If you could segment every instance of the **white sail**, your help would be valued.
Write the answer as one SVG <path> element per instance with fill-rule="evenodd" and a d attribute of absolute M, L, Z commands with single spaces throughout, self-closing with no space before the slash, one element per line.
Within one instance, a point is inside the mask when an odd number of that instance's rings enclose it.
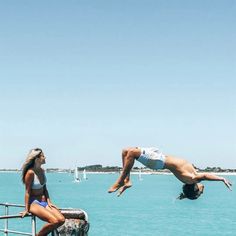
<path fill-rule="evenodd" d="M 140 181 L 144 179 L 142 179 L 141 168 L 139 171 L 138 177 Z"/>
<path fill-rule="evenodd" d="M 74 173 L 74 178 L 75 182 L 80 182 L 80 179 L 78 169 L 76 166 Z"/>
<path fill-rule="evenodd" d="M 83 179 L 86 180 L 87 179 L 86 170 L 84 168 L 83 173 Z"/>

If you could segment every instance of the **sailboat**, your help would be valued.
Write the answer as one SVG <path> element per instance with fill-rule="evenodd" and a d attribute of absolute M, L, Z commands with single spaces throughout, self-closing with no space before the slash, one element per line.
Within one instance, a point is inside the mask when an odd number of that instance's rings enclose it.
<path fill-rule="evenodd" d="M 141 182 L 143 180 L 141 172 L 141 168 L 139 171 L 138 178 Z"/>
<path fill-rule="evenodd" d="M 84 168 L 83 173 L 83 179 L 86 180 L 88 179 L 86 174 L 86 170 Z"/>
<path fill-rule="evenodd" d="M 78 168 L 76 167 L 74 171 L 74 182 L 80 182 L 81 180 L 79 176 Z"/>

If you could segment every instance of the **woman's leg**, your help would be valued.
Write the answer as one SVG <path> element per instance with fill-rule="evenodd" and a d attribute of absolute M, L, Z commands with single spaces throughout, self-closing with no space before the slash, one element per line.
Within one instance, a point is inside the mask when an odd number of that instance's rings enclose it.
<path fill-rule="evenodd" d="M 56 206 L 52 206 L 52 207 L 47 206 L 46 209 L 52 213 L 57 219 L 59 222 L 59 226 L 63 224 L 64 224 L 65 220 L 65 217 L 64 217 Z"/>
<path fill-rule="evenodd" d="M 108 191 L 109 193 L 117 191 L 117 190 L 123 186 L 124 187 L 123 191 L 120 191 L 119 195 L 127 188 L 132 186 L 130 180 L 129 181 L 130 172 L 134 164 L 136 157 L 137 159 L 140 155 L 141 154 L 140 149 L 136 148 L 123 149 L 122 154 L 123 169 L 122 173 L 115 183 Z"/>
<path fill-rule="evenodd" d="M 38 236 L 45 236 L 49 233 L 51 232 L 62 224 L 62 221 L 59 220 L 53 212 L 41 206 L 36 203 L 32 203 L 30 207 L 30 212 L 38 217 L 42 220 L 48 222 L 47 224 L 43 226 L 43 227 L 39 232 L 37 235 Z"/>

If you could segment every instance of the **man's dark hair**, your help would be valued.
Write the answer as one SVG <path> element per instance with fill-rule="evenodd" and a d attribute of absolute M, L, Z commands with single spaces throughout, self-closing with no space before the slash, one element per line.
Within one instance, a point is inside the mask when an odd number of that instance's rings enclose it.
<path fill-rule="evenodd" d="M 181 200 L 183 200 L 181 199 L 187 198 L 191 200 L 196 200 L 201 194 L 200 195 L 199 190 L 197 185 L 196 183 L 194 184 L 184 184 L 183 187 L 183 193 L 181 193 L 179 197 L 177 198 Z"/>

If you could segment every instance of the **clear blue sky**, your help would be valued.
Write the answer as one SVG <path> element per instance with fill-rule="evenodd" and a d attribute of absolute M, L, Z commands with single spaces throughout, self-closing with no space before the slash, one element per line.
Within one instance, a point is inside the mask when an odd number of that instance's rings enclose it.
<path fill-rule="evenodd" d="M 232 0 L 171 1 L 167 0 L 139 1 L 130 0 L 68 1 L 13 1 L 9 0 L 0 3 L 0 125 L 0 168 L 20 168 L 30 148 L 42 147 L 47 157 L 47 167 L 70 167 L 95 164 L 110 165 L 121 165 L 120 153 L 122 148 L 128 146 L 157 146 L 166 154 L 170 154 L 185 158 L 200 167 L 213 166 L 220 166 L 224 168 L 236 168 L 236 27 L 236 2 Z"/>

